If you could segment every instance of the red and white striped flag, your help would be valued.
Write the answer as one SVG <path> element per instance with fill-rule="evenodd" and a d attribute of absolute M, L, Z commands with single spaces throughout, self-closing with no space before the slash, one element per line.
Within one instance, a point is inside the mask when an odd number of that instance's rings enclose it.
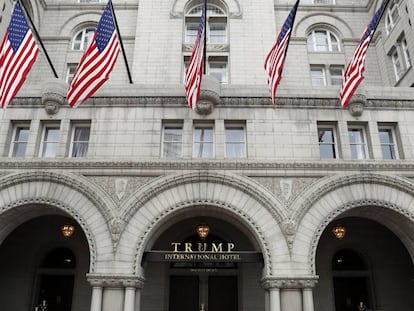
<path fill-rule="evenodd" d="M 108 79 L 117 59 L 121 49 L 119 39 L 115 27 L 115 23 L 113 14 L 111 1 L 109 1 L 98 24 L 94 37 L 84 54 L 77 68 L 70 84 L 67 99 L 70 106 L 75 107 L 93 95 Z"/>
<path fill-rule="evenodd" d="M 297 8 L 299 4 L 299 0 L 297 0 L 295 4 L 292 8 L 280 31 L 275 44 L 270 51 L 267 56 L 265 61 L 264 68 L 268 75 L 268 81 L 272 104 L 275 105 L 276 101 L 276 94 L 277 88 L 280 82 L 282 77 L 282 73 L 286 57 L 287 50 L 296 14 Z"/>
<path fill-rule="evenodd" d="M 187 101 L 190 108 L 195 109 L 197 105 L 200 95 L 200 90 L 202 78 L 203 71 L 204 53 L 205 29 L 205 7 L 203 6 L 202 12 L 196 39 L 195 43 L 189 63 L 186 69 L 185 82 L 185 88 Z"/>
<path fill-rule="evenodd" d="M 359 41 L 355 50 L 353 56 L 344 73 L 340 94 L 340 101 L 343 108 L 346 109 L 353 95 L 364 78 L 363 74 L 365 70 L 365 59 L 370 42 L 386 7 L 389 0 L 385 0 L 377 11 L 374 15 L 371 21 L 367 26 L 362 36 Z"/>
<path fill-rule="evenodd" d="M 2 108 L 6 108 L 13 99 L 22 86 L 26 78 L 38 56 L 39 52 L 39 49 L 25 17 L 20 3 L 18 0 L 15 5 L 9 26 L 1 44 L 0 51 L 0 103 Z"/>

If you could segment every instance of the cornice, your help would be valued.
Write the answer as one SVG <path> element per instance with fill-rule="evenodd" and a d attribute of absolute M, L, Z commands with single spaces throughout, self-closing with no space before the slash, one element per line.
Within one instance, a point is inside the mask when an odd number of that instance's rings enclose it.
<path fill-rule="evenodd" d="M 414 162 L 401 160 L 391 161 L 361 161 L 349 160 L 325 161 L 321 160 L 311 161 L 282 161 L 276 160 L 272 161 L 250 160 L 240 160 L 236 161 L 228 160 L 209 160 L 205 161 L 191 160 L 154 160 L 142 161 L 102 159 L 95 159 L 84 160 L 64 158 L 57 158 L 49 160 L 41 159 L 16 159 L 5 157 L 0 158 L 0 174 L 11 171 L 39 169 L 44 170 L 57 170 L 66 171 L 74 170 L 82 173 L 86 175 L 90 172 L 100 170 L 101 172 L 128 169 L 128 175 L 138 174 L 143 170 L 159 170 L 163 171 L 170 170 L 223 170 L 244 171 L 248 176 L 251 171 L 251 175 L 255 171 L 265 170 L 284 171 L 293 171 L 304 170 L 320 172 L 321 171 L 331 172 L 340 171 L 385 171 L 406 173 L 414 171 Z M 137 170 L 134 174 L 133 170 Z"/>
<path fill-rule="evenodd" d="M 94 97 L 87 100 L 79 109 L 85 109 L 93 107 L 154 107 L 182 107 L 184 108 L 188 106 L 185 97 L 181 96 L 140 96 L 108 97 Z M 302 108 L 306 109 L 319 108 L 342 109 L 338 98 L 306 97 L 278 97 L 278 103 L 273 109 L 290 108 Z M 237 97 L 230 97 L 220 96 L 220 102 L 216 105 L 223 108 L 236 106 L 239 108 L 245 107 L 268 108 L 272 107 L 269 98 L 267 94 L 262 96 L 250 97 L 245 96 Z M 369 95 L 364 109 L 377 109 L 379 108 L 397 110 L 406 109 L 414 109 L 414 100 L 405 98 L 401 99 L 388 99 L 384 98 L 378 99 L 370 99 Z M 30 109 L 43 107 L 40 97 L 20 97 L 14 99 L 12 105 L 7 109 L 20 108 L 25 108 Z M 65 106 L 69 109 L 71 107 Z"/>

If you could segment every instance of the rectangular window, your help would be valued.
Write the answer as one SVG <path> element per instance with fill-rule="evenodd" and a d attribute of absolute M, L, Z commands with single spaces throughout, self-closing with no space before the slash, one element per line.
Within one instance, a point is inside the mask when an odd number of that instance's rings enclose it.
<path fill-rule="evenodd" d="M 397 49 L 395 49 L 391 56 L 396 80 L 398 81 L 400 78 L 402 74 L 402 67 L 399 55 Z"/>
<path fill-rule="evenodd" d="M 210 44 L 223 44 L 227 42 L 227 36 L 226 23 L 222 22 L 210 22 L 209 25 L 209 37 L 207 42 Z"/>
<path fill-rule="evenodd" d="M 323 87 L 321 86 L 326 86 L 326 84 L 325 71 L 323 67 L 311 67 L 311 76 L 312 86 Z"/>
<path fill-rule="evenodd" d="M 246 156 L 245 130 L 245 124 L 233 123 L 230 122 L 225 124 L 225 154 L 226 158 L 245 158 Z"/>
<path fill-rule="evenodd" d="M 59 125 L 45 125 L 43 129 L 42 137 L 41 141 L 40 156 L 43 157 L 56 157 L 58 148 L 60 127 Z"/>
<path fill-rule="evenodd" d="M 90 124 L 75 124 L 73 127 L 71 141 L 70 156 L 75 158 L 80 157 L 87 157 L 90 135 Z"/>
<path fill-rule="evenodd" d="M 185 43 L 192 44 L 194 44 L 195 43 L 198 31 L 199 24 L 197 23 L 186 23 L 185 36 Z"/>
<path fill-rule="evenodd" d="M 406 40 L 405 37 L 402 41 L 402 48 L 405 62 L 406 66 L 407 69 L 411 67 L 411 60 L 408 45 Z"/>
<path fill-rule="evenodd" d="M 366 140 L 365 141 L 364 129 L 361 127 L 350 127 L 348 130 L 350 148 L 351 150 L 351 158 L 354 159 L 366 159 L 367 157 Z"/>
<path fill-rule="evenodd" d="M 209 57 L 208 62 L 208 75 L 215 77 L 220 83 L 228 83 L 227 64 L 227 57 Z"/>
<path fill-rule="evenodd" d="M 30 126 L 29 124 L 16 124 L 13 129 L 12 138 L 9 155 L 11 157 L 25 157 L 29 134 L 29 130 Z"/>
<path fill-rule="evenodd" d="M 181 122 L 176 124 L 163 124 L 162 149 L 162 157 L 169 158 L 182 158 L 182 146 L 183 126 Z"/>
<path fill-rule="evenodd" d="M 398 153 L 396 143 L 395 135 L 395 131 L 394 127 L 390 126 L 380 125 L 378 127 L 379 132 L 379 136 L 383 159 L 387 160 L 388 159 L 397 159 L 398 157 Z"/>
<path fill-rule="evenodd" d="M 318 124 L 318 139 L 319 143 L 320 157 L 323 159 L 333 159 L 337 158 L 337 151 L 336 134 L 335 127 L 332 125 Z"/>
<path fill-rule="evenodd" d="M 77 68 L 77 65 L 79 64 L 68 64 L 67 66 L 66 81 L 68 84 L 71 83 L 72 80 L 74 75 Z"/>
<path fill-rule="evenodd" d="M 198 158 L 210 158 L 214 157 L 214 128 L 212 124 L 199 124 L 194 126 L 194 136 L 193 153 L 193 157 Z"/>
<path fill-rule="evenodd" d="M 330 84 L 333 85 L 340 85 L 342 84 L 343 76 L 343 67 L 339 66 L 333 66 L 329 68 L 330 76 Z"/>

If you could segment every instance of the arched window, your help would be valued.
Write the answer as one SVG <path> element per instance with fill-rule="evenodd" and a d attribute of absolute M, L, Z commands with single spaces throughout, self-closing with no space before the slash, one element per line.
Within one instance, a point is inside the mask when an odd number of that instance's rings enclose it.
<path fill-rule="evenodd" d="M 96 29 L 92 27 L 88 27 L 83 29 L 76 34 L 73 39 L 72 46 L 72 50 L 76 50 L 81 51 L 86 49 L 90 42 L 93 37 L 95 30 Z"/>
<path fill-rule="evenodd" d="M 308 51 L 313 52 L 340 52 L 340 46 L 339 41 L 336 35 L 329 30 L 323 29 L 315 29 L 310 32 L 307 37 L 307 41 Z"/>
<path fill-rule="evenodd" d="M 212 4 L 207 4 L 207 44 L 223 44 L 227 43 L 227 20 L 225 12 L 221 8 L 216 5 Z M 200 4 L 191 8 L 188 12 L 186 16 L 185 43 L 194 43 L 196 38 L 197 33 L 202 9 L 204 4 Z"/>

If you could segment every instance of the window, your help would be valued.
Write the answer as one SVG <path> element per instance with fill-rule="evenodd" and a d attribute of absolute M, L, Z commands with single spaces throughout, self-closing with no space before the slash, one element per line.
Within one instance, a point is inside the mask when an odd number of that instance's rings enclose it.
<path fill-rule="evenodd" d="M 226 83 L 228 82 L 227 67 L 227 57 L 209 57 L 208 64 L 208 75 L 212 76 L 217 79 L 220 83 Z"/>
<path fill-rule="evenodd" d="M 388 159 L 397 159 L 398 157 L 396 145 L 395 132 L 394 126 L 379 125 L 379 137 L 383 158 L 383 159 L 387 160 Z"/>
<path fill-rule="evenodd" d="M 324 30 L 318 29 L 312 31 L 308 34 L 307 41 L 308 51 L 313 52 L 339 52 L 340 50 L 339 41 L 337 37 L 329 30 Z"/>
<path fill-rule="evenodd" d="M 361 127 L 350 127 L 348 130 L 349 140 L 351 152 L 351 158 L 354 159 L 365 159 L 367 158 L 366 145 L 364 134 L 364 129 Z"/>
<path fill-rule="evenodd" d="M 330 5 L 335 4 L 335 1 L 333 0 L 301 0 L 300 4 L 317 4 Z"/>
<path fill-rule="evenodd" d="M 74 36 L 72 44 L 72 50 L 82 51 L 86 49 L 94 35 L 95 29 L 90 27 L 84 29 L 80 31 Z"/>
<path fill-rule="evenodd" d="M 43 130 L 41 143 L 40 154 L 41 157 L 56 157 L 57 153 L 58 146 L 59 140 L 59 125 L 45 125 Z"/>
<path fill-rule="evenodd" d="M 330 85 L 340 85 L 342 84 L 343 76 L 343 67 L 341 66 L 331 66 L 329 69 L 330 81 Z"/>
<path fill-rule="evenodd" d="M 228 158 L 242 158 L 246 157 L 245 129 L 244 124 L 234 123 L 229 122 L 225 124 L 225 156 Z"/>
<path fill-rule="evenodd" d="M 217 21 L 215 22 L 210 22 L 209 25 L 209 37 L 208 35 L 207 43 L 214 44 L 223 44 L 227 43 L 227 36 L 226 23 L 224 22 Z"/>
<path fill-rule="evenodd" d="M 74 75 L 77 68 L 77 65 L 79 64 L 68 64 L 67 66 L 66 81 L 69 85 L 70 84 L 72 80 Z"/>
<path fill-rule="evenodd" d="M 391 55 L 393 66 L 395 77 L 397 81 L 401 78 L 403 71 L 403 70 L 399 55 L 398 50 L 399 49 L 395 48 Z"/>
<path fill-rule="evenodd" d="M 182 124 L 163 124 L 163 132 L 162 153 L 162 157 L 171 158 L 182 158 L 182 142 L 183 128 Z"/>
<path fill-rule="evenodd" d="M 319 143 L 320 157 L 323 159 L 333 159 L 337 158 L 336 134 L 335 128 L 333 125 L 327 124 L 318 124 L 318 137 Z"/>
<path fill-rule="evenodd" d="M 28 140 L 29 134 L 29 124 L 16 124 L 13 129 L 12 140 L 10 147 L 9 157 L 25 157 Z"/>
<path fill-rule="evenodd" d="M 318 86 L 316 87 L 326 86 L 325 69 L 322 67 L 311 66 L 311 78 L 312 86 Z"/>
<path fill-rule="evenodd" d="M 401 44 L 404 57 L 405 65 L 407 69 L 411 67 L 411 60 L 409 52 L 409 50 L 407 42 L 405 38 L 404 37 L 401 41 Z"/>
<path fill-rule="evenodd" d="M 194 44 L 196 40 L 199 24 L 197 23 L 186 23 L 185 36 L 185 42 L 190 44 Z"/>
<path fill-rule="evenodd" d="M 398 4 L 393 1 L 390 1 L 389 7 L 387 12 L 385 21 L 386 29 L 387 33 L 391 33 L 390 32 L 394 27 L 398 21 L 400 16 L 398 6 Z"/>
<path fill-rule="evenodd" d="M 76 124 L 73 126 L 72 133 L 71 141 L 70 156 L 73 157 L 86 157 L 87 155 L 89 143 L 90 133 L 90 124 Z"/>
<path fill-rule="evenodd" d="M 214 129 L 212 124 L 200 124 L 194 126 L 194 132 L 193 157 L 200 158 L 210 158 L 214 157 Z"/>

